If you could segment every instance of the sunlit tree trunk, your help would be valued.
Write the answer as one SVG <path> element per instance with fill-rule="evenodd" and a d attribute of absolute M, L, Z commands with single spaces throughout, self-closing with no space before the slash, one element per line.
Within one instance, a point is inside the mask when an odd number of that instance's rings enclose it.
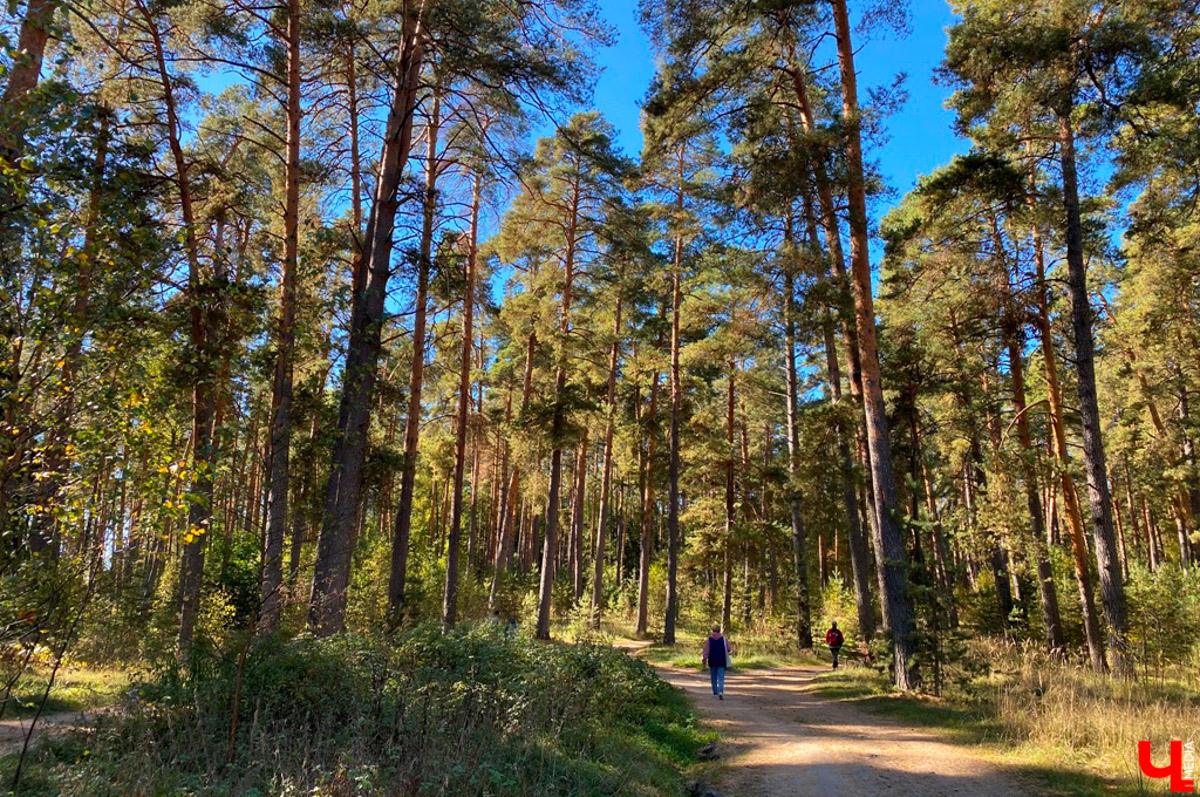
<path fill-rule="evenodd" d="M 468 235 L 465 283 L 463 290 L 461 351 L 455 434 L 455 453 L 451 513 L 443 604 L 443 624 L 453 626 L 457 618 L 458 565 L 464 505 L 464 482 L 467 432 L 470 418 L 471 384 L 474 333 L 473 329 L 478 229 L 482 184 L 481 176 L 475 174 Z"/>
<path fill-rule="evenodd" d="M 594 622 L 598 623 L 603 601 L 603 585 L 606 535 L 609 518 L 609 507 L 612 483 L 614 426 L 616 407 L 617 370 L 620 354 L 620 338 L 622 326 L 622 298 L 618 292 L 614 311 L 614 328 L 609 360 L 609 373 L 606 400 L 606 419 L 603 455 L 603 472 L 596 530 L 591 606 Z M 623 551 L 618 551 L 618 558 L 623 557 Z"/>
<path fill-rule="evenodd" d="M 363 257 L 367 276 L 361 297 L 355 297 L 346 352 L 338 423 L 327 488 L 309 607 L 309 624 L 320 636 L 328 636 L 344 629 L 351 563 L 361 499 L 364 462 L 384 316 L 384 302 L 390 273 L 395 219 L 401 200 L 400 187 L 410 147 L 425 44 L 421 7 L 405 10 L 396 85 L 386 124 L 375 191 L 365 235 Z"/>
<path fill-rule="evenodd" d="M 298 260 L 300 164 L 301 82 L 300 57 L 300 0 L 287 0 L 286 11 L 287 16 L 285 42 L 287 55 L 286 142 L 284 229 L 284 258 L 281 265 L 279 314 L 276 332 L 276 358 L 273 377 L 268 474 L 267 522 L 263 552 L 259 628 L 262 633 L 273 633 L 278 626 L 282 604 L 283 570 L 283 549 L 287 531 L 292 423 L 293 374 Z"/>
<path fill-rule="evenodd" d="M 1127 624 L 1124 591 L 1116 548 L 1100 415 L 1096 391 L 1092 314 L 1086 279 L 1074 144 L 1074 134 L 1068 113 L 1059 115 L 1059 152 L 1062 169 L 1063 197 L 1066 218 L 1067 280 L 1072 309 L 1071 317 L 1078 376 L 1077 386 L 1091 519 L 1102 605 L 1107 623 L 1108 643 L 1116 671 L 1124 673 L 1129 669 L 1126 647 Z"/>
<path fill-rule="evenodd" d="M 915 659 L 915 613 L 906 582 L 907 558 L 901 531 L 885 405 L 880 377 L 868 245 L 869 236 L 855 70 L 849 23 L 845 0 L 832 0 L 841 78 L 845 151 L 847 171 L 851 248 L 850 258 L 863 386 L 864 411 L 881 545 L 881 560 L 886 591 L 880 598 L 889 606 L 896 686 L 907 691 L 920 684 Z"/>

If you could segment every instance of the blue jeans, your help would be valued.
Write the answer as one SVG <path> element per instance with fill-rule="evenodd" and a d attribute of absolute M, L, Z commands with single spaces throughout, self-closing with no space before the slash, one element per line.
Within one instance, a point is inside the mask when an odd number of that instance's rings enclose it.
<path fill-rule="evenodd" d="M 710 667 L 710 675 L 713 694 L 718 695 L 723 694 L 724 688 L 725 667 Z"/>

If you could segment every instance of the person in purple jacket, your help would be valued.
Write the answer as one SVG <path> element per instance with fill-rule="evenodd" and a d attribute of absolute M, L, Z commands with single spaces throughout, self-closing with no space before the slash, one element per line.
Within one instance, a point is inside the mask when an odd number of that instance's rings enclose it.
<path fill-rule="evenodd" d="M 721 626 L 714 626 L 712 633 L 706 640 L 702 655 L 702 666 L 707 666 L 710 670 L 710 674 L 713 694 L 723 701 L 725 669 L 729 666 L 730 658 L 732 654 L 732 646 L 728 639 L 721 635 Z"/>

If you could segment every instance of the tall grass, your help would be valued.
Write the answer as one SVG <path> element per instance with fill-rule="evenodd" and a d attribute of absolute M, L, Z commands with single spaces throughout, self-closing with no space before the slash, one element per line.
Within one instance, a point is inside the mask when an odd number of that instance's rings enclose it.
<path fill-rule="evenodd" d="M 124 715 L 89 734 L 47 741 L 21 793 L 76 795 L 242 794 L 274 795 L 425 794 L 461 795 L 592 794 L 666 795 L 679 793 L 681 767 L 690 763 L 703 740 L 682 697 L 659 679 L 646 664 L 605 646 L 538 643 L 489 624 L 444 633 L 436 626 L 420 627 L 391 641 L 350 636 L 270 642 L 219 656 L 198 657 L 188 669 L 168 666 L 139 688 L 140 698 Z"/>
<path fill-rule="evenodd" d="M 981 689 L 1009 739 L 1044 759 L 1067 762 L 1131 785 L 1138 781 L 1137 742 L 1148 739 L 1160 758 L 1164 757 L 1169 739 L 1200 741 L 1200 661 L 1193 660 L 1182 665 L 1162 666 L 1131 680 L 1099 675 L 1084 667 L 1061 664 L 1034 644 L 1015 645 L 993 641 L 979 644 L 990 649 L 990 656 L 1001 665 Z"/>

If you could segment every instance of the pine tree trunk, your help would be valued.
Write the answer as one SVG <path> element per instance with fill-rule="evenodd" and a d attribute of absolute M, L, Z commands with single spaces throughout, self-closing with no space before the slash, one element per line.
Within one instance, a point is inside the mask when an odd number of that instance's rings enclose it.
<path fill-rule="evenodd" d="M 318 635 L 327 636 L 343 630 L 356 525 L 361 499 L 364 462 L 381 338 L 387 282 L 390 276 L 394 223 L 401 199 L 400 188 L 412 137 L 413 116 L 417 100 L 424 49 L 424 33 L 421 18 L 410 14 L 405 18 L 398 79 L 386 125 L 375 192 L 365 234 L 363 257 L 367 278 L 361 297 L 355 297 L 344 368 L 338 425 L 327 486 L 309 609 L 309 623 Z"/>
<path fill-rule="evenodd" d="M 865 443 L 856 429 L 849 429 L 839 423 L 839 454 L 844 477 L 843 500 L 847 514 L 850 555 L 860 633 L 865 642 L 873 639 L 876 627 L 870 584 L 870 553 L 863 527 L 858 515 L 859 502 L 849 447 L 849 437 L 853 435 L 865 470 L 870 473 L 870 464 Z M 814 166 L 817 195 L 833 279 L 840 285 L 847 282 L 844 254 L 836 210 L 824 166 L 818 161 Z M 846 319 L 842 325 L 852 403 L 860 415 L 863 409 L 861 368 L 857 332 L 852 320 Z M 799 105 L 804 132 L 808 135 L 815 133 L 815 123 L 803 75 L 797 66 L 793 72 L 793 82 Z M 867 501 L 865 506 L 873 541 L 877 536 L 878 524 L 872 501 Z M 818 249 L 815 226 L 808 220 L 810 242 L 814 250 Z M 805 198 L 806 215 L 811 216 L 810 202 Z M 843 315 L 839 306 L 839 316 Z M 840 383 L 837 389 L 840 396 Z"/>
<path fill-rule="evenodd" d="M 162 85 L 168 138 L 180 200 L 185 252 L 188 263 L 188 296 L 190 323 L 190 343 L 194 360 L 191 436 L 192 468 L 192 484 L 188 494 L 188 526 L 184 533 L 180 581 L 180 625 L 177 644 L 182 657 L 190 652 L 200 608 L 205 546 L 211 529 L 214 469 L 216 462 L 216 451 L 213 442 L 213 425 L 216 407 L 214 379 L 213 334 L 220 326 L 219 312 L 202 298 L 203 281 L 190 181 L 181 138 L 182 129 L 176 106 L 173 80 L 167 68 L 165 48 L 157 21 L 145 5 L 138 5 L 152 39 L 158 75 Z"/>
<path fill-rule="evenodd" d="M 832 0 L 843 95 L 843 115 L 851 239 L 851 266 L 863 387 L 863 395 L 876 510 L 880 531 L 885 593 L 881 598 L 889 607 L 896 687 L 905 690 L 914 689 L 919 683 L 915 654 L 915 613 L 906 583 L 907 558 L 900 528 L 899 512 L 878 357 L 868 244 L 869 237 L 856 84 L 850 29 L 845 0 Z"/>
<path fill-rule="evenodd" d="M 681 335 L 682 273 L 684 239 L 681 232 L 675 236 L 672 276 L 672 306 L 670 368 L 670 383 L 671 397 L 669 431 L 668 494 L 668 553 L 666 597 L 663 644 L 675 645 L 678 608 L 678 566 L 680 539 L 679 521 L 680 497 L 679 481 L 681 466 L 680 441 L 680 428 L 682 409 L 682 389 L 680 365 Z M 677 153 L 677 172 L 676 212 L 682 217 L 684 209 L 685 149 L 681 144 Z"/>
<path fill-rule="evenodd" d="M 1066 522 L 1071 542 L 1073 561 L 1090 661 L 1094 671 L 1103 672 L 1107 670 L 1104 653 L 1104 642 L 1101 637 L 1092 594 L 1091 579 L 1088 564 L 1088 547 L 1084 537 L 1082 513 L 1074 483 L 1069 468 L 1070 464 L 1066 440 L 1063 399 L 1058 377 L 1052 330 L 1050 320 L 1044 261 L 1044 248 L 1039 229 L 1035 226 L 1033 230 L 1034 249 L 1038 290 L 1038 323 L 1050 413 L 1053 449 L 1057 460 L 1060 490 Z"/>
<path fill-rule="evenodd" d="M 1016 319 L 1010 315 L 1005 326 L 1010 365 L 1010 379 L 1018 439 L 1022 452 L 1026 501 L 1031 523 L 1031 541 L 1035 557 L 1046 645 L 1051 652 L 1061 650 L 1064 644 L 1062 625 L 1052 567 L 1045 544 L 1045 518 L 1039 492 L 1039 483 L 1036 470 L 1036 456 L 1028 421 L 1025 391 L 1023 354 L 1024 350 L 1024 334 Z"/>
<path fill-rule="evenodd" d="M 655 450 L 656 436 L 651 432 L 648 437 L 640 466 L 641 496 L 639 568 L 637 614 L 635 636 L 644 637 L 648 629 L 648 602 L 650 573 L 653 551 L 654 533 L 653 514 L 654 494 L 652 472 Z M 657 417 L 657 404 L 660 387 L 660 374 L 656 371 L 653 376 L 647 417 L 650 425 L 655 424 Z"/>
<path fill-rule="evenodd" d="M 792 537 L 793 574 L 795 579 L 795 623 L 797 646 L 802 650 L 811 650 L 813 646 L 806 551 L 806 532 L 801 514 L 802 497 L 799 485 L 799 426 L 798 422 L 799 380 L 796 361 L 797 355 L 795 289 L 795 279 L 790 264 L 784 272 L 784 311 L 786 374 L 786 413 L 789 478 L 788 491 L 788 503 Z"/>
<path fill-rule="evenodd" d="M 581 441 L 578 446 L 573 476 L 574 480 L 571 522 L 570 549 L 570 567 L 572 579 L 572 592 L 574 605 L 578 605 L 584 592 L 583 573 L 583 536 L 585 532 L 586 494 L 586 481 L 588 466 L 587 456 L 588 444 L 588 429 L 585 425 Z"/>
<path fill-rule="evenodd" d="M 557 558 L 557 543 L 560 509 L 562 474 L 562 440 L 566 430 L 566 420 L 563 401 L 567 378 L 566 348 L 571 328 L 572 289 L 580 195 L 578 183 L 574 186 L 567 228 L 562 302 L 559 329 L 560 337 L 556 354 L 556 373 L 554 393 L 554 411 L 551 430 L 552 452 L 543 548 L 542 569 L 539 581 L 539 602 L 536 638 L 549 640 L 553 585 Z"/>
<path fill-rule="evenodd" d="M 411 533 L 417 461 L 419 452 L 422 400 L 424 377 L 429 284 L 432 267 L 432 250 L 437 203 L 438 143 L 440 124 L 440 95 L 434 91 L 426 131 L 425 178 L 422 208 L 422 223 L 417 273 L 408 402 L 407 408 L 399 501 L 395 516 L 388 590 L 389 624 L 394 630 L 401 621 L 404 608 L 408 558 Z"/>
<path fill-rule="evenodd" d="M 476 173 L 473 186 L 465 282 L 463 297 L 459 392 L 456 416 L 455 447 L 451 513 L 443 604 L 443 623 L 448 627 L 455 625 L 457 614 L 458 566 L 464 504 L 464 482 L 467 434 L 471 396 L 471 381 L 474 335 L 473 320 L 477 251 L 478 223 L 481 199 L 481 177 Z"/>
<path fill-rule="evenodd" d="M 617 371 L 620 353 L 622 298 L 618 292 L 614 314 L 613 341 L 611 347 L 606 402 L 607 415 L 603 456 L 604 464 L 596 530 L 591 606 L 594 622 L 598 625 L 603 602 L 603 584 L 606 536 L 609 517 L 609 505 L 611 492 L 614 426 L 616 407 L 616 393 Z M 618 551 L 618 562 L 623 556 L 623 551 Z"/>
<path fill-rule="evenodd" d="M 1068 273 L 1067 280 L 1072 309 L 1072 326 L 1076 356 L 1077 384 L 1089 502 L 1102 605 L 1108 628 L 1108 644 L 1113 657 L 1113 666 L 1121 674 L 1128 672 L 1130 665 L 1126 652 L 1127 623 L 1124 591 L 1116 549 L 1100 415 L 1097 399 L 1091 309 L 1086 279 L 1074 144 L 1074 135 L 1068 114 L 1059 116 L 1059 139 L 1065 212 Z"/>
<path fill-rule="evenodd" d="M 736 395 L 735 390 L 737 369 L 732 359 L 728 364 L 725 482 L 725 524 L 722 544 L 723 560 L 722 627 L 727 633 L 731 624 L 732 590 L 732 553 L 734 529 L 735 497 L 734 430 Z"/>
<path fill-rule="evenodd" d="M 269 486 L 265 543 L 263 551 L 259 630 L 266 634 L 273 633 L 278 626 L 282 605 L 283 569 L 283 548 L 287 531 L 292 420 L 293 376 L 298 256 L 299 215 L 301 91 L 300 50 L 300 0 L 287 0 L 286 46 L 287 54 L 286 151 L 284 229 L 284 257 L 281 267 L 280 292 L 280 309 L 276 334 L 276 359 L 273 378 L 270 438 L 270 455 L 267 478 Z"/>

